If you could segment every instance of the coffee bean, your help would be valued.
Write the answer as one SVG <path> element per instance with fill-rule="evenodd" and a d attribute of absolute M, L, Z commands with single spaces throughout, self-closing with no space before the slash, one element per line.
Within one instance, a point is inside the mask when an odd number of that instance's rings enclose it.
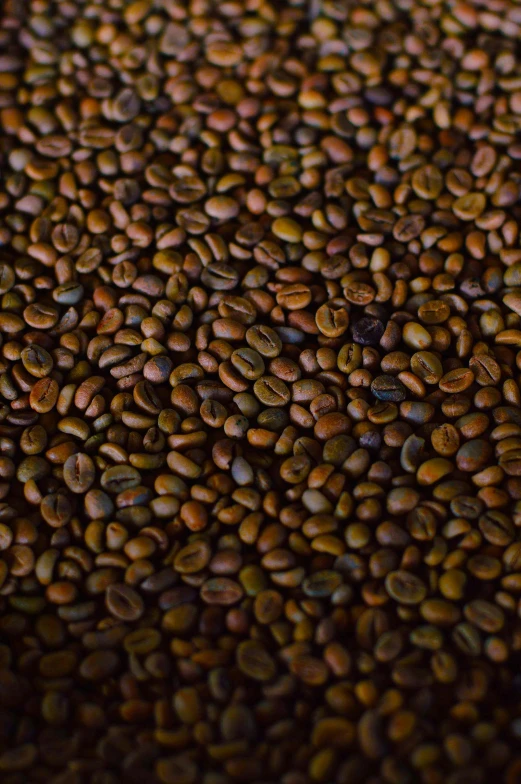
<path fill-rule="evenodd" d="M 269 681 L 276 675 L 276 666 L 275 662 L 265 649 L 258 643 L 251 641 L 244 641 L 238 646 L 237 653 L 237 663 L 240 671 L 248 677 L 258 681 Z"/>
<path fill-rule="evenodd" d="M 107 588 L 106 595 L 107 608 L 112 615 L 123 621 L 130 622 L 138 620 L 144 612 L 144 603 L 140 595 L 132 587 L 122 584 L 112 584 Z"/>
<path fill-rule="evenodd" d="M 386 580 L 386 588 L 390 596 L 398 602 L 402 604 L 418 604 L 422 602 L 426 595 L 426 588 L 422 581 L 413 574 L 402 570 L 388 573 Z"/>
<path fill-rule="evenodd" d="M 406 396 L 406 390 L 403 384 L 397 379 L 388 375 L 379 375 L 371 382 L 371 392 L 376 398 L 383 401 L 400 402 L 404 400 Z"/>
<path fill-rule="evenodd" d="M 352 329 L 354 342 L 364 346 L 374 346 L 378 345 L 384 333 L 384 324 L 379 319 L 372 317 L 364 317 L 354 324 Z"/>
<path fill-rule="evenodd" d="M 199 540 L 185 547 L 179 551 L 174 560 L 174 569 L 181 574 L 189 574 L 201 571 L 209 562 L 211 555 L 211 550 L 209 544 L 203 540 Z"/>
<path fill-rule="evenodd" d="M 263 405 L 270 406 L 282 406 L 288 403 L 290 398 L 290 392 L 286 384 L 276 377 L 272 376 L 263 376 L 255 382 L 253 389 L 255 395 Z"/>
<path fill-rule="evenodd" d="M 239 601 L 242 597 L 243 592 L 239 584 L 228 578 L 213 578 L 207 581 L 203 586 L 201 590 L 201 597 L 204 602 L 211 605 L 229 605 L 234 604 Z"/>
<path fill-rule="evenodd" d="M 63 478 L 68 488 L 75 493 L 84 493 L 91 487 L 95 480 L 95 466 L 92 460 L 87 454 L 78 453 L 67 458 L 63 466 Z"/>
<path fill-rule="evenodd" d="M 332 304 L 326 303 L 317 310 L 315 318 L 316 324 L 321 333 L 329 338 L 337 338 L 346 332 L 349 324 L 349 316 L 347 310 L 342 307 L 338 307 Z M 363 343 L 363 340 L 356 341 Z M 365 333 L 368 334 L 367 328 Z"/>

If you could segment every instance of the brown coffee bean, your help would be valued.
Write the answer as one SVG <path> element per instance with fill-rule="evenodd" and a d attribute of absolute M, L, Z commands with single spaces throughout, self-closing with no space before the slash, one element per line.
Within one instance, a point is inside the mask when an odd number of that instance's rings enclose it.
<path fill-rule="evenodd" d="M 439 387 L 442 391 L 453 394 L 461 393 L 470 387 L 474 380 L 474 376 L 472 370 L 464 368 L 457 368 L 457 369 L 450 371 L 443 376 L 439 382 Z"/>
<path fill-rule="evenodd" d="M 276 666 L 275 662 L 261 644 L 251 640 L 247 640 L 239 644 L 237 651 L 237 664 L 241 672 L 248 677 L 256 681 L 269 681 L 276 675 Z"/>
<path fill-rule="evenodd" d="M 108 611 L 118 619 L 127 622 L 137 621 L 142 615 L 144 611 L 144 604 L 140 595 L 128 585 L 120 584 L 112 584 L 108 586 L 106 593 L 106 603 Z"/>
<path fill-rule="evenodd" d="M 201 588 L 201 598 L 206 604 L 215 605 L 229 605 L 237 603 L 242 598 L 243 592 L 241 586 L 234 581 L 228 578 L 220 577 L 222 578 L 213 578 L 207 581 Z"/>
<path fill-rule="evenodd" d="M 209 544 L 203 540 L 198 540 L 188 545 L 179 551 L 176 556 L 173 563 L 174 569 L 181 574 L 190 574 L 198 572 L 205 568 L 209 561 L 211 556 L 211 550 Z"/>
<path fill-rule="evenodd" d="M 326 303 L 317 310 L 315 318 L 316 324 L 321 333 L 327 337 L 332 338 L 337 338 L 345 333 L 349 325 L 349 315 L 346 309 L 333 303 Z"/>
<path fill-rule="evenodd" d="M 460 437 L 456 428 L 451 423 L 446 423 L 436 427 L 432 432 L 431 437 L 431 442 L 433 447 L 438 454 L 449 458 L 457 452 L 460 444 Z"/>
<path fill-rule="evenodd" d="M 95 480 L 95 466 L 92 460 L 87 454 L 82 453 L 78 453 L 68 457 L 63 466 L 63 478 L 68 488 L 74 493 L 84 493 L 91 487 Z"/>
<path fill-rule="evenodd" d="M 402 604 L 418 604 L 422 602 L 425 597 L 427 592 L 426 587 L 422 581 L 415 575 L 403 570 L 399 571 L 391 572 L 387 575 L 385 584 L 388 592 L 392 599 Z"/>
<path fill-rule="evenodd" d="M 261 376 L 254 384 L 253 390 L 255 395 L 263 405 L 270 406 L 284 406 L 290 401 L 290 391 L 284 382 L 275 376 Z"/>
<path fill-rule="evenodd" d="M 277 303 L 284 309 L 292 311 L 300 310 L 306 307 L 311 301 L 311 292 L 308 286 L 302 284 L 296 283 L 284 285 L 277 294 Z"/>
<path fill-rule="evenodd" d="M 96 682 L 111 676 L 117 669 L 119 665 L 119 659 L 116 653 L 110 650 L 101 650 L 90 653 L 80 664 L 79 673 L 81 677 L 88 681 L 92 681 Z"/>
<path fill-rule="evenodd" d="M 39 378 L 43 378 L 49 375 L 53 366 L 53 361 L 51 356 L 43 347 L 36 345 L 25 347 L 21 352 L 20 357 L 23 363 L 24 368 L 33 376 Z"/>
<path fill-rule="evenodd" d="M 269 327 L 257 326 L 252 326 L 246 333 L 246 339 L 249 345 L 260 354 L 265 357 L 275 357 L 279 355 L 282 347 L 282 343 L 279 337 L 275 331 Z"/>

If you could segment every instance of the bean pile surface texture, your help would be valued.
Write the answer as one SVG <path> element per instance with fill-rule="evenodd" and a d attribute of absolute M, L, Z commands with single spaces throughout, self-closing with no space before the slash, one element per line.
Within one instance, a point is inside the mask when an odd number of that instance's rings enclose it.
<path fill-rule="evenodd" d="M 0 782 L 10 784 L 521 784 L 521 5 L 513 0 L 100 0 L 4 0 L 0 13 Z"/>

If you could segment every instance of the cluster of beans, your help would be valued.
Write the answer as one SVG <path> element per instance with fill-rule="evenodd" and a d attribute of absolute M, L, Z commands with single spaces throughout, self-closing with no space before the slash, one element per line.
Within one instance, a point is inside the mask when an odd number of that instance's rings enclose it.
<path fill-rule="evenodd" d="M 0 781 L 4 784 L 505 784 L 521 782 L 521 14 L 512 0 L 7 0 L 0 11 Z"/>

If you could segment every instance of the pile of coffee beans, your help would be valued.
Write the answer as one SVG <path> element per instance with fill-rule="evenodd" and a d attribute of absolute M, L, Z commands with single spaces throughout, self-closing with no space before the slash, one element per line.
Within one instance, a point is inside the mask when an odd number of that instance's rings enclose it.
<path fill-rule="evenodd" d="M 519 784 L 521 779 L 521 4 L 512 0 L 5 0 L 0 11 L 0 781 L 4 784 Z"/>

